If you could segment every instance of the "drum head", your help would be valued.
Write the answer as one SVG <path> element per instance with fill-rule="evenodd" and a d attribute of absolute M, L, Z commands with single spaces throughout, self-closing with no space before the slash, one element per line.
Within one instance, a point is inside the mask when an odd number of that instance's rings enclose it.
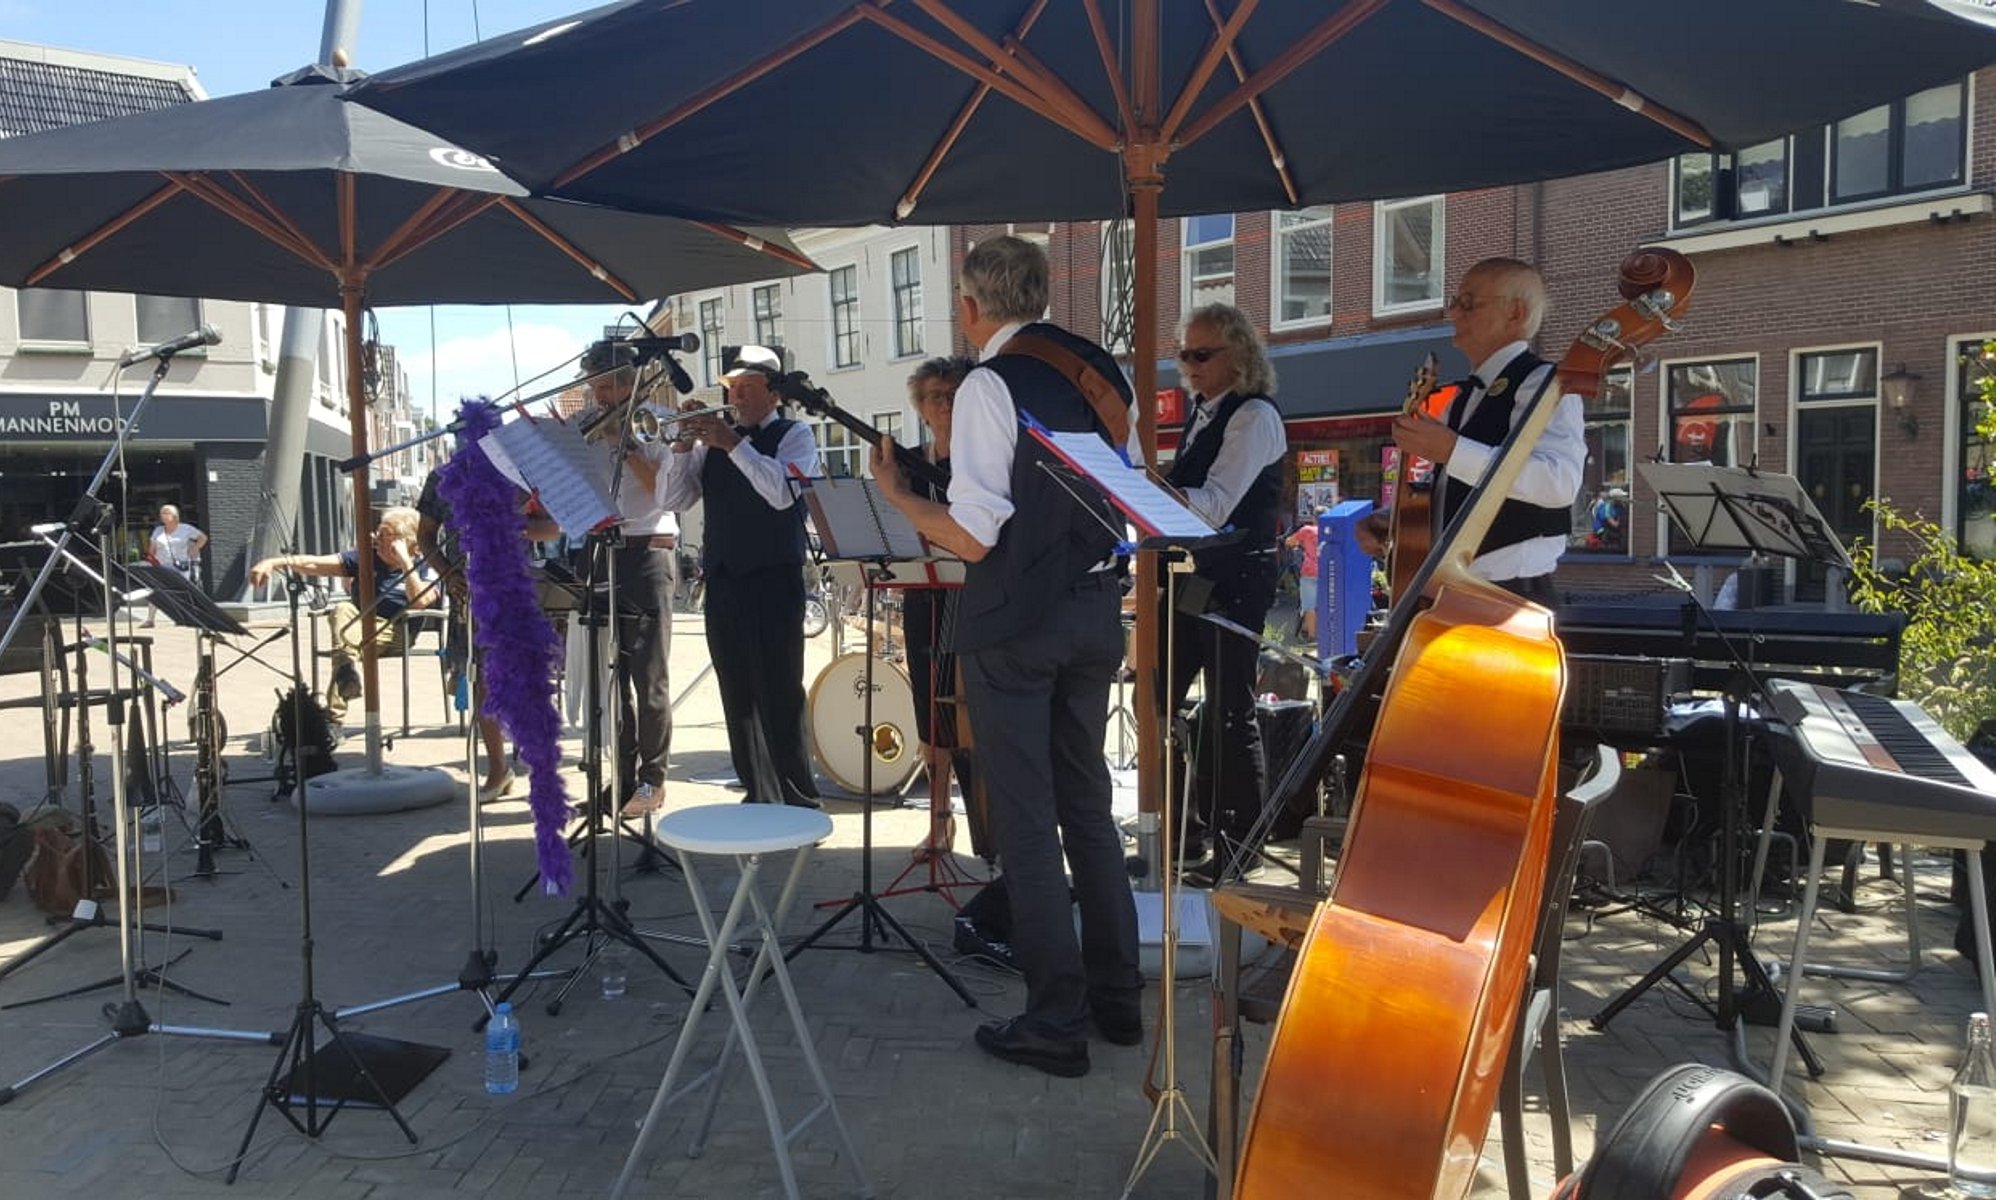
<path fill-rule="evenodd" d="M 818 763 L 827 776 L 851 794 L 864 795 L 864 773 L 872 756 L 872 795 L 900 792 L 913 777 L 920 764 L 921 753 L 914 726 L 914 694 L 906 673 L 898 664 L 878 659 L 873 664 L 872 712 L 868 703 L 867 654 L 853 651 L 837 658 L 822 671 L 809 692 L 808 713 L 813 752 Z M 873 721 L 866 751 L 857 730 L 868 720 Z"/>

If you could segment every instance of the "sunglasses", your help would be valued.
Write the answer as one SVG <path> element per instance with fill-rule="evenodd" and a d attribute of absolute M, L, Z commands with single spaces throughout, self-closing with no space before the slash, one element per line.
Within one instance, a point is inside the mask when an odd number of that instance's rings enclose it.
<path fill-rule="evenodd" d="M 1466 313 L 1475 312 L 1481 305 L 1491 302 L 1487 299 L 1478 297 L 1473 295 L 1461 293 L 1450 298 L 1446 303 L 1445 307 L 1447 311 L 1454 310 Z"/>
<path fill-rule="evenodd" d="M 1193 348 L 1180 350 L 1178 357 L 1180 362 L 1187 364 L 1205 364 L 1215 357 L 1227 352 L 1225 348 Z"/>

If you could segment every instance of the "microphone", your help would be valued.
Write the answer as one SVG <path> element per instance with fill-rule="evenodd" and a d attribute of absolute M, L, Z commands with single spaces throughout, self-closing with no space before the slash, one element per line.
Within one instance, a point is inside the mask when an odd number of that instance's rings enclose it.
<path fill-rule="evenodd" d="M 669 354 L 663 358 L 664 369 L 673 387 L 682 395 L 690 395 L 695 387 L 691 378 L 680 362 Z M 685 335 L 692 338 L 696 335 Z"/>
<path fill-rule="evenodd" d="M 631 347 L 642 357 L 668 353 L 694 353 L 702 347 L 700 337 L 691 331 L 668 337 L 650 336 L 619 339 L 616 344 Z"/>
<path fill-rule="evenodd" d="M 218 345 L 221 341 L 221 335 L 212 325 L 204 323 L 197 330 L 147 348 L 128 351 L 117 360 L 117 367 L 125 368 L 150 359 L 167 360 L 181 352 L 199 347 Z"/>

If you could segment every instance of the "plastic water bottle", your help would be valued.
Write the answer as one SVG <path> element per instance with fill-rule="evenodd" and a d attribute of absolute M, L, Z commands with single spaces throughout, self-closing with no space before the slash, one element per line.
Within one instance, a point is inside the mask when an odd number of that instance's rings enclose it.
<path fill-rule="evenodd" d="M 487 1093 L 498 1095 L 511 1094 L 517 1089 L 518 1081 L 521 1028 L 508 1001 L 497 1006 L 485 1032 L 486 1059 L 485 1066 L 485 1085 Z"/>
<path fill-rule="evenodd" d="M 1950 1087 L 1949 1178 L 1953 1196 L 1985 1199 L 1995 1197 L 1996 1139 L 1996 1109 L 1994 1044 L 1991 1020 L 1987 1013 L 1974 1013 L 1968 1019 L 1965 1054 Z"/>
<path fill-rule="evenodd" d="M 139 818 L 140 839 L 142 852 L 149 855 L 159 853 L 163 845 L 163 828 L 160 810 L 156 805 L 141 810 Z"/>

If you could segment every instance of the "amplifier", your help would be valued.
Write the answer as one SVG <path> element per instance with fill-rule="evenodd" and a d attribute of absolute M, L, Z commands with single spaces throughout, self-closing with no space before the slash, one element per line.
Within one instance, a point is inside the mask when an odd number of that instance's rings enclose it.
<path fill-rule="evenodd" d="M 1565 656 L 1569 681 L 1562 716 L 1563 727 L 1580 731 L 1653 735 L 1663 732 L 1666 710 L 1675 697 L 1687 694 L 1691 690 L 1692 664 L 1690 659 L 1635 656 L 1570 654 Z"/>

